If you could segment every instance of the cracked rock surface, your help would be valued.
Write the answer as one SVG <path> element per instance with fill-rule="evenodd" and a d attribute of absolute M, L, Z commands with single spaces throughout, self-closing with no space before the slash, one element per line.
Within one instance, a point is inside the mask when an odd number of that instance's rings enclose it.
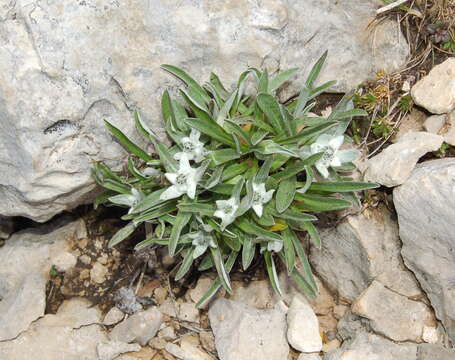
<path fill-rule="evenodd" d="M 60 212 L 93 200 L 94 185 L 89 172 L 93 161 L 102 160 L 117 166 L 126 153 L 115 143 L 104 127 L 103 120 L 108 120 L 140 144 L 131 119 L 131 109 L 140 109 L 143 118 L 159 135 L 163 135 L 159 111 L 159 95 L 166 89 L 174 89 L 178 82 L 159 68 L 160 63 L 171 63 L 182 67 L 203 82 L 212 70 L 230 85 L 247 66 L 266 67 L 272 72 L 296 66 L 307 70 L 326 48 L 330 54 L 320 81 L 339 80 L 336 90 L 344 91 L 353 88 L 380 69 L 391 72 L 405 63 L 407 55 L 407 46 L 395 22 L 385 21 L 369 32 L 368 26 L 381 2 L 357 0 L 334 2 L 330 0 L 317 0 L 293 2 L 265 0 L 260 3 L 248 1 L 166 1 L 132 0 L 104 2 L 96 0 L 74 1 L 15 0 L 7 2 L 0 7 L 0 143 L 0 195 L 3 201 L 0 213 L 6 216 L 25 216 L 42 223 Z M 299 86 L 305 77 L 299 76 L 294 85 Z M 294 93 L 293 87 L 284 93 Z"/>

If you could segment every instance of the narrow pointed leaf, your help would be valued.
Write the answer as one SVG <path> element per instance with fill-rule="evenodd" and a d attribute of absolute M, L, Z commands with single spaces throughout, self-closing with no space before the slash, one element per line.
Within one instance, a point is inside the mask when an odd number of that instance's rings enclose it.
<path fill-rule="evenodd" d="M 278 276 L 276 269 L 275 263 L 270 252 L 265 250 L 264 255 L 267 270 L 272 286 L 272 287 L 279 296 L 282 296 L 282 292 L 280 286 Z"/>
<path fill-rule="evenodd" d="M 280 182 L 279 185 L 276 196 L 276 209 L 279 213 L 283 213 L 290 205 L 294 199 L 296 188 L 297 183 L 296 176 L 294 175 Z"/>
<path fill-rule="evenodd" d="M 313 86 L 315 80 L 316 80 L 319 75 L 322 68 L 327 57 L 328 52 L 327 49 L 314 65 L 310 72 L 306 81 L 306 86 L 311 89 Z"/>
<path fill-rule="evenodd" d="M 188 272 L 189 271 L 194 260 L 193 257 L 194 250 L 193 248 L 189 248 L 185 255 L 181 265 L 176 275 L 175 276 L 175 281 L 178 281 L 184 277 Z"/>
<path fill-rule="evenodd" d="M 217 270 L 218 276 L 220 279 L 223 286 L 229 294 L 232 294 L 232 289 L 229 277 L 224 265 L 221 253 L 218 247 L 216 248 L 210 248 L 211 253 L 212 255 L 213 261 Z"/>
<path fill-rule="evenodd" d="M 191 219 L 192 215 L 191 213 L 186 213 L 182 211 L 179 211 L 177 215 L 175 223 L 172 229 L 172 230 L 169 242 L 169 254 L 171 257 L 174 256 L 179 240 L 180 235 L 182 230 L 186 226 L 190 219 Z"/>
<path fill-rule="evenodd" d="M 129 222 L 126 226 L 117 231 L 111 239 L 108 244 L 108 247 L 111 248 L 118 244 L 122 241 L 124 240 L 133 233 L 137 226 L 134 222 Z"/>

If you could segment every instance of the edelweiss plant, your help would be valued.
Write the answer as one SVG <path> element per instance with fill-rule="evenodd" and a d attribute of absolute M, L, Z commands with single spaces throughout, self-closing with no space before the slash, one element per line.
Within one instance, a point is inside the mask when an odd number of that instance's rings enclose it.
<path fill-rule="evenodd" d="M 184 104 L 171 98 L 167 90 L 162 97 L 162 110 L 166 131 L 172 141 L 172 146 L 165 145 L 135 112 L 134 117 L 138 130 L 153 143 L 157 155 L 149 154 L 128 139 L 119 129 L 106 121 L 107 127 L 131 154 L 128 163 L 128 174 L 115 174 L 102 162 L 95 164 L 94 175 L 98 183 L 108 190 L 96 200 L 95 205 L 103 203 L 127 207 L 128 213 L 122 218 L 131 221 L 111 238 L 110 246 L 114 246 L 129 236 L 142 223 L 154 224 L 153 232 L 135 248 L 167 245 L 171 256 L 181 255 L 183 259 L 176 274 L 176 280 L 181 279 L 195 263 L 200 271 L 215 267 L 219 276 L 197 305 L 203 307 L 221 287 L 232 293 L 229 275 L 238 257 L 244 270 L 248 269 L 256 255 L 263 256 L 273 289 L 281 295 L 276 263 L 281 260 L 289 274 L 306 294 L 315 296 L 317 289 L 306 254 L 298 233 L 306 232 L 315 246 L 321 247 L 321 240 L 315 227 L 316 213 L 347 208 L 356 200 L 355 191 L 375 188 L 375 184 L 355 182 L 342 174 L 355 168 L 352 162 L 359 154 L 356 150 L 341 150 L 346 139 L 345 132 L 353 116 L 365 116 L 365 111 L 353 109 L 352 101 L 347 96 L 328 114 L 317 116 L 310 113 L 315 104 L 313 99 L 333 85 L 334 80 L 317 87 L 313 86 L 326 57 L 325 53 L 313 67 L 299 96 L 287 104 L 280 104 L 275 95 L 277 89 L 298 70 L 292 69 L 270 78 L 266 72 L 251 68 L 241 74 L 235 88 L 229 91 L 222 84 L 217 76 L 212 73 L 209 82 L 202 86 L 182 70 L 169 64 L 161 67 L 181 79 L 187 87 L 179 91 Z M 256 83 L 256 93 L 246 92 L 247 80 Z"/>

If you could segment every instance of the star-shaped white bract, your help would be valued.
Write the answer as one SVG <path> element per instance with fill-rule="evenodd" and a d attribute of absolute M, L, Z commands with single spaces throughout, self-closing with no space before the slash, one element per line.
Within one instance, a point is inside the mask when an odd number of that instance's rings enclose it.
<path fill-rule="evenodd" d="M 222 221 L 221 225 L 221 229 L 223 230 L 236 219 L 236 213 L 239 207 L 239 201 L 233 197 L 232 197 L 227 200 L 216 200 L 217 210 L 214 212 L 214 216 L 220 218 Z"/>
<path fill-rule="evenodd" d="M 262 253 L 267 250 L 267 251 L 272 252 L 278 253 L 282 250 L 283 246 L 283 242 L 281 241 L 275 241 L 274 240 L 270 241 L 261 243 L 261 245 L 260 252 Z"/>
<path fill-rule="evenodd" d="M 135 205 L 137 205 L 144 197 L 144 195 L 140 191 L 135 188 L 131 188 L 131 194 L 122 194 L 111 197 L 108 199 L 112 202 L 119 205 L 125 205 L 130 207 L 128 213 L 131 213 Z"/>
<path fill-rule="evenodd" d="M 198 163 L 204 160 L 205 156 L 208 152 L 204 149 L 204 145 L 199 139 L 201 134 L 198 130 L 192 129 L 189 137 L 183 137 L 181 140 L 181 145 L 184 152 L 175 153 L 174 158 L 178 160 L 183 156 L 181 155 L 186 155 L 189 160 L 193 160 Z"/>
<path fill-rule="evenodd" d="M 324 134 L 319 136 L 315 143 L 310 146 L 310 150 L 311 154 L 324 152 L 323 156 L 316 162 L 315 166 L 321 175 L 326 179 L 329 175 L 328 168 L 334 166 L 340 166 L 344 163 L 351 162 L 357 158 L 360 154 L 360 152 L 354 149 L 344 150 L 339 150 L 344 141 L 344 135 L 332 136 Z"/>
<path fill-rule="evenodd" d="M 169 181 L 172 185 L 166 190 L 161 194 L 160 199 L 165 200 L 176 198 L 186 193 L 190 199 L 194 199 L 196 191 L 197 184 L 200 179 L 202 175 L 198 168 L 192 168 L 189 163 L 189 160 L 185 153 L 180 158 L 178 171 L 175 173 L 165 173 L 165 176 Z"/>
<path fill-rule="evenodd" d="M 213 248 L 216 248 L 217 246 L 211 234 L 207 232 L 203 231 L 199 231 L 197 232 L 188 236 L 192 239 L 192 244 L 195 248 L 193 254 L 193 259 L 195 259 L 205 253 L 209 246 Z"/>
<path fill-rule="evenodd" d="M 272 190 L 266 191 L 265 187 L 265 183 L 257 184 L 253 182 L 252 187 L 253 185 L 253 192 L 252 207 L 258 217 L 262 217 L 263 211 L 263 205 L 271 200 L 274 192 L 276 190 Z"/>

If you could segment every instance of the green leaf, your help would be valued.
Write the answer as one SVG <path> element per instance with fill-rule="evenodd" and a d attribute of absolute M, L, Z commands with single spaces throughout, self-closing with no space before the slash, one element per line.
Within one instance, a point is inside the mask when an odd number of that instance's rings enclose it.
<path fill-rule="evenodd" d="M 221 281 L 221 283 L 226 290 L 229 294 L 232 294 L 232 289 L 228 273 L 225 268 L 221 253 L 219 247 L 215 248 L 210 247 L 210 249 L 212 256 L 218 275 L 218 276 Z"/>
<path fill-rule="evenodd" d="M 123 132 L 116 127 L 110 123 L 108 121 L 104 120 L 105 123 L 110 132 L 114 135 L 127 150 L 131 153 L 137 156 L 145 161 L 149 161 L 153 158 L 149 155 L 143 150 L 138 146 L 131 141 L 127 136 L 123 134 Z"/>
<path fill-rule="evenodd" d="M 311 184 L 310 188 L 313 191 L 321 191 L 335 193 L 340 192 L 344 192 L 359 191 L 373 189 L 379 187 L 379 184 L 374 183 L 356 182 L 319 182 Z"/>
<path fill-rule="evenodd" d="M 258 184 L 264 183 L 269 175 L 270 169 L 274 159 L 273 155 L 266 158 L 266 159 L 263 163 L 260 169 L 256 174 L 254 182 Z"/>
<path fill-rule="evenodd" d="M 259 79 L 258 89 L 258 93 L 267 93 L 269 86 L 269 79 L 267 69 L 265 69 L 262 73 Z"/>
<path fill-rule="evenodd" d="M 317 78 L 327 57 L 328 51 L 326 50 L 321 57 L 320 57 L 311 70 L 306 81 L 306 86 L 311 89 L 313 86 L 314 82 Z"/>
<path fill-rule="evenodd" d="M 213 282 L 211 287 L 198 302 L 195 306 L 199 309 L 203 308 L 213 297 L 218 291 L 221 287 L 221 281 L 219 275 Z M 237 257 L 237 253 L 233 251 L 229 256 L 226 262 L 225 268 L 228 273 L 231 271 Z"/>
<path fill-rule="evenodd" d="M 161 189 L 151 193 L 144 198 L 137 204 L 134 206 L 131 212 L 133 214 L 142 213 L 148 211 L 152 209 L 158 205 L 164 202 L 164 201 L 160 199 L 161 194 L 167 189 Z"/>
<path fill-rule="evenodd" d="M 295 175 L 280 182 L 276 195 L 276 209 L 279 213 L 283 213 L 290 205 L 294 199 L 295 194 L 296 190 L 297 180 Z"/>
<path fill-rule="evenodd" d="M 214 165 L 220 165 L 232 160 L 238 159 L 241 156 L 236 150 L 228 148 L 217 150 L 216 150 L 212 152 L 209 154 L 209 158 L 213 161 Z"/>
<path fill-rule="evenodd" d="M 348 110 L 339 112 L 332 113 L 334 114 L 330 116 L 331 120 L 340 120 L 348 118 L 351 118 L 355 116 L 368 116 L 368 114 L 365 110 L 359 109 L 350 109 L 352 110 Z"/>
<path fill-rule="evenodd" d="M 307 231 L 310 236 L 310 238 L 311 240 L 318 249 L 321 249 L 322 244 L 321 243 L 321 239 L 317 230 L 315 226 L 310 222 L 303 222 L 301 225 L 301 227 Z"/>
<path fill-rule="evenodd" d="M 194 88 L 194 90 L 198 92 L 201 97 L 203 97 L 205 102 L 208 103 L 210 102 L 210 98 L 204 89 L 190 76 L 184 71 L 176 66 L 164 64 L 160 67 L 169 72 L 181 80 L 188 86 Z"/>
<path fill-rule="evenodd" d="M 222 181 L 224 182 L 244 173 L 250 168 L 247 162 L 241 162 L 243 163 L 239 163 L 233 164 L 228 166 L 223 173 L 221 180 Z"/>
<path fill-rule="evenodd" d="M 249 146 L 253 146 L 252 141 L 250 136 L 246 131 L 233 121 L 228 119 L 227 119 L 224 124 L 224 128 L 228 131 L 232 133 L 234 133 L 239 137 L 243 139 Z"/>
<path fill-rule="evenodd" d="M 179 211 L 176 217 L 176 220 L 171 232 L 171 234 L 169 242 L 169 254 L 171 257 L 174 256 L 179 240 L 180 234 L 183 229 L 188 223 L 192 216 L 192 214 L 181 211 Z"/>
<path fill-rule="evenodd" d="M 309 93 L 308 101 L 309 100 L 310 100 L 325 92 L 335 85 L 338 82 L 336 81 L 329 81 L 316 88 L 312 89 Z"/>
<path fill-rule="evenodd" d="M 261 141 L 255 149 L 257 151 L 264 155 L 278 154 L 282 154 L 287 155 L 293 157 L 299 157 L 299 154 L 295 150 L 285 146 L 280 145 L 276 143 L 272 140 L 269 139 Z"/>
<path fill-rule="evenodd" d="M 303 276 L 305 280 L 311 287 L 314 293 L 317 293 L 318 288 L 311 270 L 311 267 L 300 239 L 297 236 L 293 230 L 290 234 L 297 254 L 299 258 L 303 268 Z"/>
<path fill-rule="evenodd" d="M 235 224 L 238 228 L 248 234 L 255 235 L 259 237 L 264 239 L 278 241 L 282 241 L 281 237 L 277 234 L 264 229 L 252 222 L 243 217 L 236 219 Z"/>
<path fill-rule="evenodd" d="M 142 119 L 138 111 L 136 109 L 133 113 L 133 117 L 137 128 L 139 132 L 147 138 L 157 138 L 157 136 L 147 125 Z"/>
<path fill-rule="evenodd" d="M 110 190 L 111 190 L 124 194 L 130 194 L 132 189 L 128 186 L 111 179 L 106 179 L 101 182 L 100 185 Z"/>
<path fill-rule="evenodd" d="M 213 216 L 215 209 L 213 204 L 197 203 L 179 203 L 177 206 L 180 211 L 191 213 L 197 213 L 201 215 L 202 216 Z"/>
<path fill-rule="evenodd" d="M 303 213 L 289 209 L 288 209 L 282 213 L 275 213 L 274 215 L 277 217 L 284 219 L 296 221 L 300 222 L 301 221 L 313 221 L 317 220 L 317 219 L 314 215 Z"/>
<path fill-rule="evenodd" d="M 275 141 L 282 145 L 299 144 L 311 138 L 319 135 L 336 126 L 338 122 L 331 121 L 333 122 L 327 122 L 321 125 L 309 128 L 306 128 L 300 131 L 300 133 L 294 136 L 283 139 L 279 139 Z"/>
<path fill-rule="evenodd" d="M 302 161 L 291 163 L 282 171 L 278 172 L 271 176 L 275 180 L 279 182 L 290 177 L 300 173 L 301 171 L 305 170 L 306 167 L 315 163 L 322 157 L 324 153 L 317 153 L 312 155 L 306 159 Z"/>
<path fill-rule="evenodd" d="M 175 281 L 178 281 L 184 277 L 188 272 L 189 271 L 194 260 L 193 257 L 194 248 L 190 247 L 192 248 L 188 248 L 183 260 L 183 261 L 176 275 L 175 276 Z"/>
<path fill-rule="evenodd" d="M 222 128 L 212 120 L 197 118 L 189 118 L 184 121 L 187 125 L 198 130 L 202 133 L 220 142 L 233 148 L 235 148 L 235 143 L 229 135 L 225 132 L 223 128 Z"/>
<path fill-rule="evenodd" d="M 269 82 L 268 91 L 270 93 L 278 88 L 300 69 L 297 68 L 294 68 L 290 69 L 280 73 L 276 76 Z"/>
<path fill-rule="evenodd" d="M 255 255 L 256 245 L 253 241 L 253 236 L 249 234 L 245 234 L 244 237 L 242 252 L 242 265 L 244 272 L 248 269 L 251 264 L 253 260 Z"/>
<path fill-rule="evenodd" d="M 131 219 L 130 215 L 133 215 L 133 222 L 138 223 L 155 219 L 172 212 L 176 210 L 176 201 L 169 201 L 159 205 L 152 210 L 147 212 L 136 214 L 129 214 L 122 217 L 124 220 Z"/>
<path fill-rule="evenodd" d="M 264 255 L 268 275 L 270 279 L 272 287 L 279 296 L 282 296 L 282 292 L 280 286 L 278 276 L 276 269 L 275 263 L 270 252 L 265 250 Z"/>
<path fill-rule="evenodd" d="M 217 166 L 205 183 L 204 186 L 205 189 L 209 189 L 217 185 L 221 180 L 222 174 L 223 176 L 224 166 Z"/>
<path fill-rule="evenodd" d="M 318 212 L 327 211 L 341 210 L 352 206 L 351 202 L 345 200 L 324 196 L 310 194 L 306 193 L 301 195 L 298 190 L 295 196 L 295 200 L 299 202 L 295 206 L 301 210 Z"/>
<path fill-rule="evenodd" d="M 280 134 L 284 132 L 285 128 L 284 120 L 282 114 L 280 110 L 280 106 L 276 99 L 270 94 L 260 93 L 257 97 L 257 103 L 261 109 L 267 117 L 269 121 L 276 133 Z"/>
<path fill-rule="evenodd" d="M 304 186 L 298 190 L 299 193 L 304 194 L 310 187 L 311 186 L 314 179 L 314 172 L 311 166 L 305 166 L 306 177 Z"/>
<path fill-rule="evenodd" d="M 222 127 L 223 127 L 224 123 L 224 121 L 228 118 L 233 104 L 236 99 L 239 90 L 235 90 L 229 97 L 223 105 L 220 110 L 216 119 L 216 123 Z"/>
<path fill-rule="evenodd" d="M 311 286 L 303 275 L 296 269 L 295 268 L 291 274 L 292 278 L 296 284 L 304 294 L 305 294 L 311 299 L 316 299 L 317 295 L 317 290 L 314 290 L 312 286 Z"/>
<path fill-rule="evenodd" d="M 306 88 L 303 88 L 300 92 L 294 111 L 294 117 L 296 118 L 302 115 L 304 109 L 306 105 L 309 100 L 310 92 L 310 90 Z"/>
<path fill-rule="evenodd" d="M 118 244 L 122 241 L 124 240 L 133 233 L 137 226 L 138 225 L 133 222 L 129 222 L 128 224 L 116 232 L 109 242 L 107 247 L 111 248 Z"/>
<path fill-rule="evenodd" d="M 293 241 L 293 230 L 292 230 L 288 227 L 281 232 L 283 240 L 285 259 L 285 263 L 288 271 L 288 275 L 290 275 L 294 269 L 295 265 L 296 256 Z"/>

